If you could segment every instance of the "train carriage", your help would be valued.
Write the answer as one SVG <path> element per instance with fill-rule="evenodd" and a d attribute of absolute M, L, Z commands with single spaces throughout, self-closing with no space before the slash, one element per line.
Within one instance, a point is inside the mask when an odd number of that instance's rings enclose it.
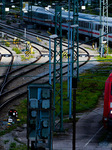
<path fill-rule="evenodd" d="M 44 26 L 53 27 L 55 26 L 55 10 L 51 8 L 50 7 L 48 11 L 47 8 L 45 8 L 37 6 L 32 6 L 32 18 L 30 12 L 28 15 L 28 6 L 26 6 L 23 11 L 23 17 L 24 21 L 31 21 L 35 23 L 40 24 Z M 79 34 L 84 35 L 84 37 L 99 37 L 100 33 L 100 17 L 96 15 L 85 14 L 83 13 L 79 13 Z M 68 12 L 64 10 L 62 10 L 62 29 L 68 31 Z M 108 17 L 108 33 L 109 31 L 108 39 L 111 43 L 112 41 L 112 18 L 110 17 Z M 73 18 L 73 13 L 71 10 L 70 15 L 70 20 L 74 19 Z M 105 24 L 104 25 L 105 27 Z"/>
<path fill-rule="evenodd" d="M 107 128 L 108 127 L 112 127 L 112 72 L 107 79 L 105 83 L 104 99 L 104 105 L 103 118 L 103 122 L 105 127 Z"/>

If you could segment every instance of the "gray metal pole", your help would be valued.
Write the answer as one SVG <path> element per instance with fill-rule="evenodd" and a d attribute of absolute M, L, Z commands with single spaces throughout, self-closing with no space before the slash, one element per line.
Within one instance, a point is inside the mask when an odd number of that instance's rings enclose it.
<path fill-rule="evenodd" d="M 2 0 L 2 20 L 5 20 L 6 19 L 5 12 L 5 0 Z"/>
<path fill-rule="evenodd" d="M 107 19 L 107 34 L 108 32 L 108 0 L 107 1 L 107 17 L 106 15 Z M 108 38 L 108 33 L 107 36 L 107 56 L 108 54 L 108 45 L 109 47 Z"/>
<path fill-rule="evenodd" d="M 26 28 L 24 28 L 24 36 L 26 42 Z"/>
<path fill-rule="evenodd" d="M 51 39 L 49 39 L 49 84 L 51 84 Z"/>
<path fill-rule="evenodd" d="M 72 65 L 73 67 L 72 62 L 73 64 L 72 59 L 72 48 L 70 51 L 70 84 L 69 88 L 70 86 L 70 92 L 69 90 L 70 94 L 69 98 L 70 96 L 69 103 L 69 120 L 71 118 L 72 114 L 72 76 L 73 70 Z M 72 26 L 71 28 L 71 48 L 72 46 Z"/>
<path fill-rule="evenodd" d="M 69 102 L 69 119 L 71 119 L 71 104 L 70 100 L 71 102 L 70 97 L 70 91 L 71 93 L 70 86 L 70 67 L 69 56 L 70 50 L 69 52 L 70 40 L 70 0 L 68 0 L 68 11 L 69 9 L 68 14 L 68 21 L 69 19 L 68 24 L 68 84 L 67 88 L 68 92 L 67 90 L 67 95 Z"/>
<path fill-rule="evenodd" d="M 20 0 L 20 16 L 22 21 L 23 19 L 23 9 L 22 11 L 23 7 L 23 0 Z"/>

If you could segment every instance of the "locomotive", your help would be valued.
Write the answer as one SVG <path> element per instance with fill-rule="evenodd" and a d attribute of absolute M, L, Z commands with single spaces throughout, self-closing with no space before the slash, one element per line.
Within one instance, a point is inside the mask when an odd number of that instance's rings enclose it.
<path fill-rule="evenodd" d="M 48 7 L 50 8 L 45 8 L 37 6 L 32 6 L 32 9 L 31 7 L 29 12 L 28 7 L 28 6 L 27 4 L 23 10 L 23 19 L 25 22 L 29 22 L 30 21 L 36 24 L 42 25 L 45 26 L 51 27 L 51 28 L 55 26 L 55 9 Z M 79 13 L 79 18 L 78 16 L 79 24 L 79 34 L 84 35 L 85 39 L 87 37 L 94 37 L 98 38 L 100 34 L 100 26 L 101 28 L 100 21 L 100 16 L 87 14 L 83 13 Z M 66 10 L 62 10 L 62 29 L 68 31 L 68 17 L 69 15 L 67 11 Z M 112 18 L 110 17 L 108 17 L 108 33 L 109 31 L 108 39 L 111 43 L 112 41 Z M 73 13 L 74 12 L 70 11 L 70 19 L 72 23 L 73 17 Z M 104 25 L 105 27 L 105 22 Z"/>
<path fill-rule="evenodd" d="M 112 127 L 112 72 L 107 79 L 105 83 L 104 99 L 104 104 L 103 119 L 104 127 L 108 128 Z"/>

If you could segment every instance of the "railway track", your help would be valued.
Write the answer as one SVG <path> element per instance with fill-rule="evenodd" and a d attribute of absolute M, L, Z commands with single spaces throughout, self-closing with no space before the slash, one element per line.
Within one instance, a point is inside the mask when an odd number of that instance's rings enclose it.
<path fill-rule="evenodd" d="M 2 93 L 1 96 L 2 101 L 4 101 L 5 98 L 5 102 L 2 102 L 1 106 L 0 104 L 0 109 L 1 109 L 7 104 L 12 101 L 16 98 L 26 94 L 27 92 L 27 85 L 31 84 L 29 83 L 39 82 L 37 83 L 41 82 L 39 83 L 45 83 L 49 82 L 49 76 L 48 67 L 48 63 L 46 66 L 47 70 L 44 71 L 44 73 L 42 72 L 43 70 L 43 65 L 41 66 L 35 67 L 35 70 L 33 67 L 34 72 L 37 72 L 38 72 L 39 76 L 38 75 L 34 75 L 32 76 L 30 72 L 31 71 L 29 71 L 25 73 L 25 72 L 21 74 L 19 74 L 10 80 L 5 84 L 9 85 L 6 87 L 11 90 L 9 90 L 7 91 Z M 65 69 L 65 71 L 63 71 L 63 76 L 65 75 L 66 77 L 67 71 L 67 65 L 65 65 L 64 64 L 63 69 Z M 88 60 L 85 62 L 80 64 L 79 66 L 81 66 L 89 61 L 89 57 Z M 23 81 L 22 80 L 21 82 L 21 77 L 22 79 L 23 80 L 23 78 L 27 78 L 27 82 Z M 17 84 L 18 82 L 22 84 L 17 86 L 16 82 Z M 23 92 L 19 92 L 19 95 L 18 92 L 21 88 L 21 91 Z M 30 73 L 28 76 L 28 74 L 25 76 L 26 73 Z M 53 76 L 53 69 L 52 71 L 52 78 Z M 6 99 L 6 94 L 9 97 L 7 98 Z M 61 68 L 57 68 L 58 70 Z M 73 68 L 76 69 L 76 67 Z M 40 69 L 41 70 L 41 74 L 40 71 Z M 13 85 L 13 87 L 10 86 Z M 33 72 L 32 74 L 34 74 Z M 14 79 L 14 83 L 13 81 Z M 15 88 L 14 86 L 15 84 Z M 42 71 L 41 69 L 42 68 Z M 37 68 L 37 71 L 36 70 Z M 17 79 L 18 78 L 20 79 Z"/>
<path fill-rule="evenodd" d="M 11 56 L 11 60 L 9 64 L 8 65 L 7 70 L 5 72 L 3 80 L 0 86 L 0 96 L 1 94 L 2 89 L 7 81 L 8 76 L 11 69 L 13 63 L 14 57 L 11 51 L 3 46 L 0 47 L 3 48 L 9 52 Z"/>
<path fill-rule="evenodd" d="M 0 110 L 4 110 L 3 109 L 6 105 L 10 103 L 16 99 L 22 97 L 20 96 L 26 95 L 27 91 L 27 87 L 30 83 L 41 82 L 39 83 L 44 83 L 49 82 L 49 77 L 48 66 L 49 68 L 48 60 L 43 62 L 43 63 L 40 62 L 41 65 L 38 65 L 39 61 L 37 59 L 36 61 L 21 67 L 17 69 L 15 69 L 9 72 L 7 78 L 9 79 L 5 83 L 1 89 L 1 93 L 0 100 L 1 98 L 0 105 Z M 85 53 L 88 57 L 85 58 L 85 61 L 80 63 L 79 66 L 80 67 L 87 63 L 89 60 L 90 59 L 89 54 L 86 50 L 80 47 L 80 54 Z M 67 65 L 67 62 L 63 64 L 63 76 L 65 76 L 66 78 L 68 63 Z M 38 46 L 43 46 L 45 48 L 50 49 L 46 46 L 41 44 L 38 44 Z M 67 43 L 64 43 L 64 50 L 67 47 Z M 40 51 L 40 57 L 42 57 L 43 53 Z M 52 66 L 52 78 L 53 76 L 53 64 Z M 42 37 L 44 38 L 48 41 L 49 39 L 50 38 Z M 30 33 L 30 35 L 34 36 L 34 33 Z M 74 69 L 76 69 L 76 65 L 74 65 Z M 35 41 L 34 44 L 37 44 Z M 68 60 L 65 57 L 66 61 Z M 26 69 L 26 67 L 28 68 L 30 69 Z M 58 70 L 61 68 L 57 68 Z M 38 63 L 35 62 L 38 61 Z M 24 71 L 21 70 L 23 69 Z M 19 73 L 16 72 L 18 71 Z M 34 38 L 36 37 L 37 35 Z M 40 50 L 40 47 L 39 49 Z"/>

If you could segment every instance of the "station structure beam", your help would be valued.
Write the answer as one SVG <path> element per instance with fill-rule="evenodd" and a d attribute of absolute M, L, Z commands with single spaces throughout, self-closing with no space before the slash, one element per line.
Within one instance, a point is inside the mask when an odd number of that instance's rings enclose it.
<path fill-rule="evenodd" d="M 106 41 L 107 45 L 107 53 L 108 51 L 108 0 L 103 0 L 103 30 L 106 35 L 104 40 Z"/>
<path fill-rule="evenodd" d="M 5 0 L 2 0 L 2 20 L 5 20 Z"/>
<path fill-rule="evenodd" d="M 54 91 L 53 98 L 53 107 L 56 108 L 56 105 L 59 109 L 59 111 L 58 113 L 55 109 L 54 112 L 53 116 L 54 122 L 53 120 L 54 126 L 54 131 L 63 131 L 63 85 L 62 68 L 62 13 L 61 6 L 56 6 L 55 11 L 55 34 L 58 35 L 58 39 L 57 37 L 54 41 L 54 67 L 53 84 L 53 93 Z M 57 86 L 59 87 L 57 90 Z M 56 40 L 59 39 L 58 41 Z M 58 50 L 57 48 L 58 46 Z M 59 121 L 56 121 L 57 120 Z"/>
<path fill-rule="evenodd" d="M 57 37 L 59 38 L 58 43 L 56 38 L 54 41 L 54 65 L 53 88 L 54 93 L 53 98 L 53 105 L 55 109 L 57 105 L 59 109 L 59 111 L 57 114 L 56 109 L 54 112 L 54 117 L 53 115 L 54 123 L 54 131 L 58 130 L 63 131 L 63 83 L 62 66 L 63 62 L 62 61 L 62 17 L 61 15 L 62 11 L 60 6 L 57 6 L 55 10 L 55 34 L 59 36 Z M 69 90 L 69 94 L 70 106 L 69 110 L 71 116 L 72 114 L 72 83 L 73 85 L 72 80 L 75 75 L 74 68 L 74 64 L 75 62 L 77 67 L 76 71 L 76 75 L 78 80 L 79 78 L 79 51 L 78 47 L 79 42 L 78 25 L 78 0 L 72 0 L 71 3 L 73 11 L 73 20 L 71 26 L 70 25 L 71 31 L 71 47 L 72 47 L 70 51 L 70 64 L 68 61 L 68 65 L 70 65 L 70 70 L 69 76 L 70 74 Z M 58 84 L 59 89 L 58 87 L 58 92 L 56 87 Z M 75 57 L 77 58 L 76 63 L 75 61 Z M 58 50 L 57 51 L 57 46 L 59 46 Z M 59 120 L 58 122 L 55 120 Z M 58 70 L 56 69 L 59 68 Z"/>
<path fill-rule="evenodd" d="M 72 117 L 72 87 L 74 83 L 71 82 L 73 81 L 72 78 L 75 77 L 74 66 L 76 63 L 77 68 L 76 66 L 76 77 L 78 81 L 79 79 L 79 47 L 78 49 L 79 45 L 79 40 L 78 25 L 78 0 L 72 0 L 71 3 L 71 4 L 73 11 L 73 20 L 70 27 L 71 29 L 71 45 L 72 49 L 70 49 L 70 71 L 68 68 L 69 73 L 67 74 L 69 75 L 68 82 L 68 87 L 69 85 L 68 90 L 69 88 L 68 94 L 69 92 L 68 96 L 70 97 L 68 97 L 69 101 L 69 119 L 73 118 Z M 76 59 L 77 57 L 76 62 L 75 61 L 75 57 Z M 68 64 L 69 66 L 69 62 L 68 60 Z M 69 41 L 69 38 L 68 39 Z"/>
<path fill-rule="evenodd" d="M 31 22 L 32 22 L 32 0 L 28 0 L 28 21 Z"/>
<path fill-rule="evenodd" d="M 22 21 L 23 19 L 23 9 L 22 11 L 23 7 L 23 0 L 20 0 L 20 16 Z"/>
<path fill-rule="evenodd" d="M 100 56 L 102 57 L 104 53 L 104 45 L 106 42 L 107 46 L 106 48 L 107 50 L 107 55 L 108 53 L 108 0 L 102 0 L 104 1 L 100 0 L 100 33 L 99 44 L 99 48 L 101 55 Z M 106 34 L 105 35 L 105 36 L 102 35 Z"/>

